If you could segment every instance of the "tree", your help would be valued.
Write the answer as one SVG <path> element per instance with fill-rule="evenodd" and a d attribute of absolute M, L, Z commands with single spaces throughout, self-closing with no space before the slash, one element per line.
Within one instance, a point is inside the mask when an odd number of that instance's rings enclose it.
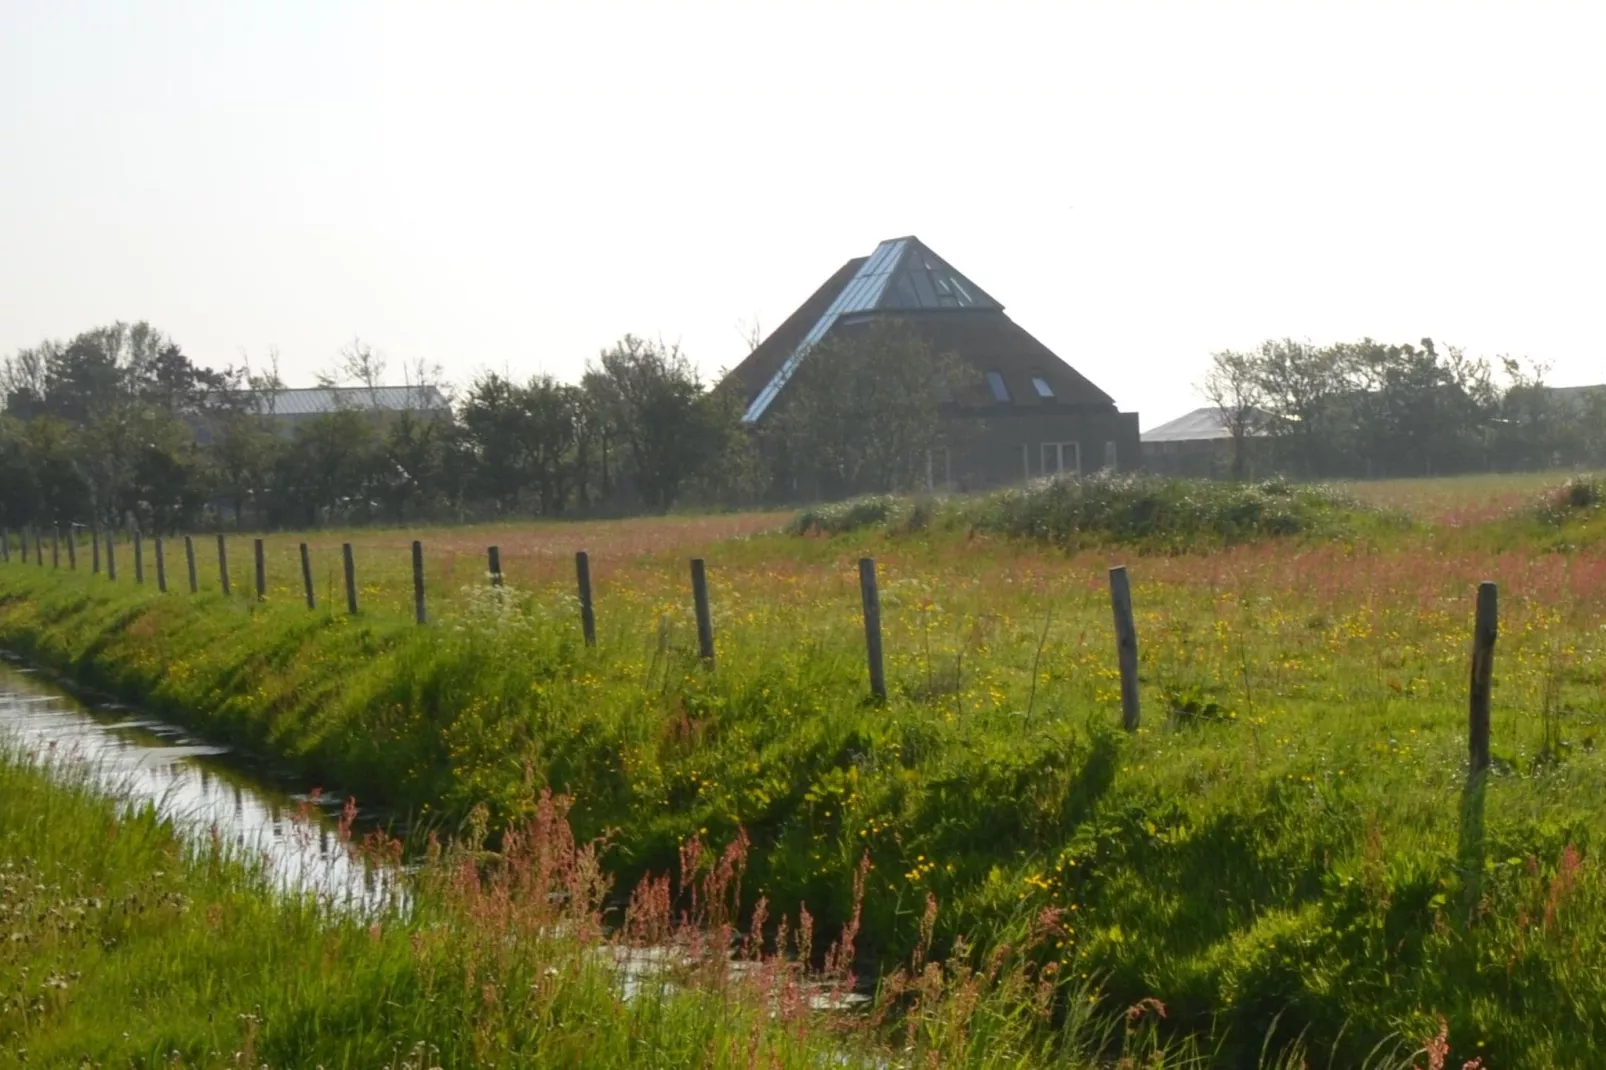
<path fill-rule="evenodd" d="M 382 460 L 376 428 L 366 414 L 351 410 L 340 410 L 320 416 L 298 427 L 294 440 L 278 459 L 275 483 L 277 511 L 292 523 L 318 525 L 331 516 L 368 517 L 371 490 L 375 483 Z"/>
<path fill-rule="evenodd" d="M 894 322 L 877 322 L 860 329 L 831 335 L 810 350 L 780 397 L 768 434 L 780 454 L 779 464 L 796 478 L 809 480 L 817 493 L 827 497 L 914 489 L 924 482 L 928 457 L 948 444 L 949 429 L 943 417 L 944 402 L 974 392 L 978 376 L 972 368 L 951 356 L 938 354 L 908 326 Z"/>
<path fill-rule="evenodd" d="M 582 385 L 593 397 L 607 429 L 602 433 L 610 440 L 623 443 L 629 463 L 629 475 L 642 502 L 651 510 L 666 511 L 701 470 L 716 459 L 726 431 L 720 423 L 725 408 L 709 403 L 695 368 L 679 347 L 626 335 L 588 368 Z"/>
<path fill-rule="evenodd" d="M 390 515 L 398 522 L 427 511 L 429 507 L 447 497 L 447 484 L 445 479 L 446 457 L 450 424 L 431 415 L 423 415 L 412 410 L 402 410 L 386 427 L 382 442 L 377 489 Z"/>
<path fill-rule="evenodd" d="M 503 512 L 512 509 L 524 484 L 522 432 L 524 419 L 524 407 L 520 389 L 510 380 L 495 373 L 485 373 L 473 382 L 463 403 L 460 414 L 463 441 L 473 461 L 474 476 L 471 484 L 476 495 L 492 499 Z"/>
<path fill-rule="evenodd" d="M 378 390 L 382 386 L 387 363 L 387 359 L 358 337 L 341 349 L 333 372 L 322 373 L 318 377 L 321 386 L 335 387 L 344 382 L 351 382 L 366 389 L 369 396 L 369 408 L 378 409 Z"/>
<path fill-rule="evenodd" d="M 1309 343 L 1286 339 L 1265 341 L 1253 354 L 1258 389 L 1274 418 L 1269 428 L 1285 445 L 1286 451 L 1306 475 L 1313 476 L 1325 470 L 1340 451 L 1335 433 L 1338 423 L 1338 404 L 1348 389 L 1342 368 L 1332 352 L 1319 349 Z"/>
<path fill-rule="evenodd" d="M 1199 389 L 1202 395 L 1216 408 L 1232 442 L 1232 477 L 1236 482 L 1246 476 L 1249 439 L 1260 431 L 1264 422 L 1264 397 L 1254 356 L 1246 353 L 1231 351 L 1219 351 L 1212 354 L 1210 368 Z"/>

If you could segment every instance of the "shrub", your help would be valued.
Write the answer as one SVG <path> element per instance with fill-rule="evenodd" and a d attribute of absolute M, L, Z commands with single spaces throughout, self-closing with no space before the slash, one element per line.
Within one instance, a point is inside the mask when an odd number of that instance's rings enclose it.
<path fill-rule="evenodd" d="M 1606 499 L 1606 476 L 1587 474 L 1574 477 L 1544 492 L 1537 509 L 1538 516 L 1543 521 L 1551 524 L 1560 525 L 1587 512 L 1598 510 Z"/>
<path fill-rule="evenodd" d="M 1248 484 L 1195 481 L 1146 475 L 1101 475 L 1082 478 L 1054 478 L 975 497 L 938 500 L 902 501 L 889 497 L 863 498 L 807 510 L 792 523 L 792 531 L 835 534 L 876 526 L 898 534 L 940 526 L 1066 545 L 1105 540 L 1179 548 L 1205 541 L 1231 543 L 1271 536 L 1337 533 L 1354 526 L 1353 521 L 1388 517 L 1328 487 L 1274 481 Z"/>
<path fill-rule="evenodd" d="M 800 513 L 788 528 L 794 534 L 817 534 L 836 535 L 886 523 L 897 505 L 897 499 L 889 495 L 862 497 L 811 507 Z"/>

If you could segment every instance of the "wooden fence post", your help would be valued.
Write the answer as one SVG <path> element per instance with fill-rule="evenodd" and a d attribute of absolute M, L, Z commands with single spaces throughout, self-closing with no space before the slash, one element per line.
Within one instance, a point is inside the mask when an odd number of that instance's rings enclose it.
<path fill-rule="evenodd" d="M 117 577 L 116 570 L 114 533 L 109 529 L 106 535 L 106 566 L 108 579 L 115 581 Z"/>
<path fill-rule="evenodd" d="M 879 600 L 875 561 L 867 556 L 859 561 L 859 571 L 870 686 L 873 697 L 878 701 L 884 702 L 887 696 L 884 672 Z"/>
<path fill-rule="evenodd" d="M 412 544 L 412 564 L 416 623 L 423 626 L 427 620 L 425 601 L 425 588 L 422 543 L 415 539 Z"/>
<path fill-rule="evenodd" d="M 499 546 L 492 545 L 487 548 L 489 578 L 492 585 L 498 587 L 503 586 L 503 579 Z"/>
<path fill-rule="evenodd" d="M 54 524 L 52 530 L 52 542 L 51 565 L 52 569 L 58 569 L 60 556 L 60 533 L 59 524 Z"/>
<path fill-rule="evenodd" d="M 163 540 L 158 533 L 154 538 L 154 550 L 157 585 L 160 593 L 167 593 L 167 581 L 165 567 L 165 560 Z"/>
<path fill-rule="evenodd" d="M 1121 688 L 1123 726 L 1128 732 L 1138 729 L 1140 718 L 1140 707 L 1138 683 L 1138 643 L 1132 607 L 1129 580 L 1125 565 L 1109 569 L 1110 589 L 1117 643 Z"/>
<path fill-rule="evenodd" d="M 1472 655 L 1469 712 L 1469 742 L 1470 776 L 1475 778 L 1487 770 L 1490 763 L 1490 716 L 1493 658 L 1498 629 L 1498 595 L 1496 583 L 1485 581 L 1478 588 Z"/>
<path fill-rule="evenodd" d="M 704 559 L 698 558 L 691 561 L 691 577 L 692 581 L 700 657 L 710 669 L 715 663 L 714 642 L 706 574 L 706 567 Z"/>
<path fill-rule="evenodd" d="M 184 541 L 189 589 L 192 595 L 198 593 L 198 582 L 195 551 L 192 537 L 186 534 Z"/>
<path fill-rule="evenodd" d="M 44 563 L 43 552 L 42 536 L 36 528 L 34 532 L 35 553 L 36 563 L 39 567 L 43 567 Z"/>
<path fill-rule="evenodd" d="M 92 549 L 92 574 L 98 575 L 101 569 L 101 543 L 98 525 L 91 525 Z"/>
<path fill-rule="evenodd" d="M 227 556 L 226 540 L 223 532 L 219 531 L 216 536 L 217 544 L 217 556 L 221 590 L 226 597 L 231 593 Z"/>
<path fill-rule="evenodd" d="M 77 525 L 69 522 L 68 534 L 66 542 L 69 570 L 76 570 L 76 547 Z"/>
<path fill-rule="evenodd" d="M 307 543 L 303 542 L 298 545 L 307 606 L 309 610 L 316 610 L 316 599 L 311 567 L 309 549 Z"/>
<path fill-rule="evenodd" d="M 358 613 L 358 603 L 352 545 L 348 542 L 342 544 L 342 549 L 345 589 L 348 614 L 354 616 Z"/>
<path fill-rule="evenodd" d="M 0 561 L 9 562 L 10 558 L 10 536 L 9 529 L 0 528 Z"/>
<path fill-rule="evenodd" d="M 255 589 L 257 602 L 265 601 L 265 575 L 264 542 L 263 538 L 254 538 L 253 543 Z"/>
<path fill-rule="evenodd" d="M 133 532 L 133 540 L 135 575 L 136 583 L 142 584 L 144 579 L 143 556 L 143 545 L 141 532 L 137 529 Z"/>
<path fill-rule="evenodd" d="M 594 647 L 596 643 L 596 634 L 591 579 L 588 552 L 580 551 L 575 554 L 577 585 L 584 642 L 587 647 Z"/>

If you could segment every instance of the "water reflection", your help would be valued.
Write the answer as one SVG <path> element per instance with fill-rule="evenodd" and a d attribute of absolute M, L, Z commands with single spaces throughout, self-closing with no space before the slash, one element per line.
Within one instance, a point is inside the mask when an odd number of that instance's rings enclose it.
<path fill-rule="evenodd" d="M 178 727 L 145 717 L 117 703 L 85 704 L 29 668 L 0 662 L 0 737 L 47 762 L 85 769 L 108 792 L 136 804 L 150 803 L 187 838 L 216 838 L 238 850 L 255 855 L 280 888 L 311 891 L 343 907 L 365 912 L 403 902 L 398 871 L 362 862 L 337 833 L 344 799 L 290 791 L 228 748 L 207 744 Z M 359 834 L 379 816 L 358 811 L 355 827 Z"/>

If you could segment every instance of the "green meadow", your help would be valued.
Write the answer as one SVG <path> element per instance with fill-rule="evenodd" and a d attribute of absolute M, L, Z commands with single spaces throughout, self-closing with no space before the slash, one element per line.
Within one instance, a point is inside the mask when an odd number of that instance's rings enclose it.
<path fill-rule="evenodd" d="M 30 562 L 0 566 L 0 645 L 214 736 L 281 759 L 307 778 L 395 808 L 450 841 L 487 835 L 476 882 L 540 814 L 543 790 L 563 796 L 578 844 L 597 843 L 598 925 L 620 932 L 630 902 L 674 900 L 740 856 L 703 931 L 727 925 L 773 956 L 778 940 L 798 967 L 882 981 L 878 1010 L 832 1045 L 940 1064 L 1086 1065 L 1093 1052 L 1210 1065 L 1405 1065 L 1588 1066 L 1606 1036 L 1606 881 L 1600 870 L 1606 766 L 1596 742 L 1606 713 L 1606 522 L 1597 482 L 1450 480 L 1329 490 L 1152 483 L 1053 487 L 969 501 L 859 503 L 811 516 L 265 535 L 266 599 L 254 598 L 251 536 L 228 537 L 232 594 L 217 589 L 215 539 L 195 539 L 202 591 L 189 594 L 176 538 L 165 540 L 169 592 L 136 582 L 122 543 L 118 578 Z M 249 949 L 260 968 L 227 970 L 228 939 L 207 943 L 223 975 L 278 980 L 308 1031 L 272 1050 L 271 1066 L 321 1061 L 324 1000 L 407 1044 L 441 1028 L 429 1012 L 402 1029 L 420 967 L 390 935 L 264 894 L 232 871 L 192 890 L 284 913 L 285 945 Z M 778 1063 L 815 1058 L 738 983 L 650 1004 L 616 1004 L 605 970 L 581 985 L 596 998 L 544 1019 L 558 1035 L 595 1014 L 620 1060 L 654 1061 L 628 1045 L 651 1024 L 685 1041 L 664 1063 L 715 1065 L 714 1048 L 753 1036 Z M 1468 780 L 1468 645 L 1477 583 L 1500 584 L 1491 774 Z M 1128 566 L 1139 638 L 1140 728 L 1123 732 L 1106 569 Z M 121 867 L 122 880 L 189 867 L 225 871 L 134 820 L 146 852 L 63 864 Z M 888 697 L 868 691 L 858 561 L 877 560 Z M 707 561 L 716 658 L 700 659 L 686 561 Z M 591 555 L 598 643 L 584 644 L 575 597 L 573 551 Z M 424 545 L 429 623 L 412 620 L 411 540 Z M 347 615 L 338 567 L 341 543 L 353 545 L 362 610 Z M 317 966 L 348 958 L 376 987 L 351 991 Z M 85 1009 L 139 1000 L 130 979 L 84 996 Z M 198 978 L 209 968 L 172 956 L 148 968 Z M 299 560 L 307 542 L 318 608 L 306 608 Z M 504 586 L 485 575 L 489 545 L 501 550 Z M 377 1046 L 325 1065 L 375 1065 Z M 461 1045 L 442 1066 L 489 1058 Z M 564 1065 L 562 1057 L 529 1048 L 531 1065 Z M 185 931 L 206 911 L 199 905 L 171 921 Z M 472 932 L 462 901 L 441 910 Z M 83 890 L 57 871 L 34 882 Z"/>

